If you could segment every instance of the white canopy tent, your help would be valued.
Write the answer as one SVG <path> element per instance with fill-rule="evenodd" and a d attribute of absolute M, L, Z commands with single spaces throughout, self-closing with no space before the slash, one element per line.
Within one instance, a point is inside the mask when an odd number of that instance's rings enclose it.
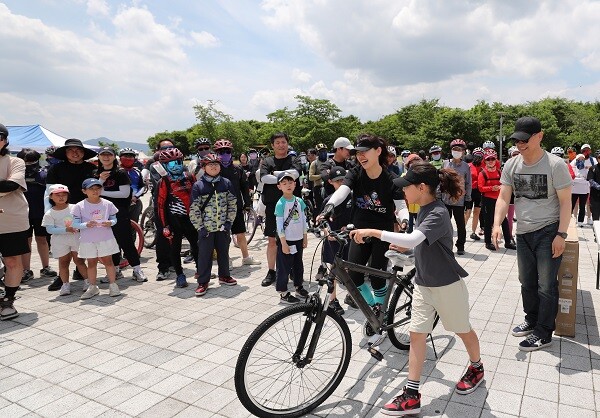
<path fill-rule="evenodd" d="M 53 145 L 59 147 L 64 145 L 66 138 L 59 135 L 47 129 L 40 125 L 28 125 L 24 126 L 7 126 L 9 133 L 9 147 L 13 153 L 23 148 L 31 148 L 40 152 Z"/>

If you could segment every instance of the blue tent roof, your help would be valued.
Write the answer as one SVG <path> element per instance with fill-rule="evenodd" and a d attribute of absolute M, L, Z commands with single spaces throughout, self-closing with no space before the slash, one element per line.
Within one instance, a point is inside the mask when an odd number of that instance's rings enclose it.
<path fill-rule="evenodd" d="M 13 151 L 19 150 L 23 148 L 31 148 L 39 151 L 43 151 L 48 147 L 53 145 L 59 147 L 64 145 L 66 138 L 52 132 L 40 125 L 29 125 L 25 126 L 7 126 L 9 133 L 9 138 L 10 149 Z"/>

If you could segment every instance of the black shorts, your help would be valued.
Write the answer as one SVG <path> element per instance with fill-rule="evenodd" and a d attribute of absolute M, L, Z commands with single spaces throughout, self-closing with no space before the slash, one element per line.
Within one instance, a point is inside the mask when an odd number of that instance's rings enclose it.
<path fill-rule="evenodd" d="M 276 203 L 265 203 L 266 210 L 265 208 L 265 224 L 264 235 L 268 237 L 277 237 L 277 229 L 276 222 L 275 209 Z"/>
<path fill-rule="evenodd" d="M 242 209 L 240 208 L 239 207 L 235 218 L 232 225 L 231 229 L 231 233 L 234 234 L 245 233 L 246 231 L 246 226 L 244 217 L 244 213 Z"/>
<path fill-rule="evenodd" d="M 28 239 L 28 229 L 23 231 L 10 233 L 0 234 L 0 253 L 5 257 L 17 256 L 29 253 L 31 252 Z"/>
<path fill-rule="evenodd" d="M 470 210 L 474 207 L 478 207 L 477 208 L 481 207 L 481 194 L 479 190 L 477 189 L 472 189 L 471 194 L 471 199 L 473 199 L 469 202 L 465 202 L 465 210 Z"/>
<path fill-rule="evenodd" d="M 45 227 L 41 226 L 42 220 L 41 218 L 37 219 L 29 219 L 30 227 L 28 231 L 27 230 L 28 238 L 30 238 L 35 234 L 36 237 L 44 237 L 50 235 L 47 231 Z"/>

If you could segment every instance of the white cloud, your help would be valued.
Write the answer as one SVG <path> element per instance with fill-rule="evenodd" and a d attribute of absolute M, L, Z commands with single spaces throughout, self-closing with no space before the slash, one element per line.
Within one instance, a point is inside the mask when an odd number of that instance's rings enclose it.
<path fill-rule="evenodd" d="M 308 83 L 311 79 L 311 75 L 308 73 L 299 69 L 295 68 L 292 72 L 292 79 L 299 82 L 304 83 Z"/>
<path fill-rule="evenodd" d="M 221 43 L 219 39 L 212 34 L 208 32 L 204 31 L 200 32 L 196 32 L 192 31 L 190 35 L 195 42 L 203 47 L 212 48 L 220 46 Z"/>
<path fill-rule="evenodd" d="M 87 13 L 92 16 L 99 16 L 104 17 L 109 16 L 110 12 L 110 8 L 108 4 L 105 0 L 87 0 Z"/>

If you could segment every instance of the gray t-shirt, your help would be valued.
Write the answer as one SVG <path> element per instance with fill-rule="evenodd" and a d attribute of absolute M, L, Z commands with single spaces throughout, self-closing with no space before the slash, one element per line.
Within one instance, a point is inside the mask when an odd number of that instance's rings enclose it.
<path fill-rule="evenodd" d="M 442 200 L 446 205 L 453 206 L 464 206 L 466 201 L 471 201 L 472 180 L 470 166 L 465 161 L 461 161 L 456 165 L 452 159 L 451 160 L 445 161 L 442 168 L 451 168 L 455 170 L 464 180 L 464 192 L 462 196 L 457 200 L 451 200 L 449 195 L 445 193 L 442 194 Z"/>
<path fill-rule="evenodd" d="M 517 220 L 517 234 L 523 234 L 539 230 L 544 227 L 559 221 L 560 215 L 560 208 L 556 191 L 572 186 L 572 180 L 564 160 L 545 151 L 543 157 L 533 165 L 526 165 L 521 155 L 512 158 L 507 161 L 501 176 L 501 184 L 512 187 L 515 198 L 515 212 Z"/>
<path fill-rule="evenodd" d="M 455 282 L 469 275 L 457 262 L 452 251 L 453 245 L 453 230 L 448 211 L 445 206 L 439 199 L 429 204 L 420 207 L 417 217 L 417 230 L 421 231 L 426 237 L 425 241 L 416 246 L 414 251 L 416 271 L 415 282 L 420 285 L 430 287 L 436 287 L 445 286 Z"/>

